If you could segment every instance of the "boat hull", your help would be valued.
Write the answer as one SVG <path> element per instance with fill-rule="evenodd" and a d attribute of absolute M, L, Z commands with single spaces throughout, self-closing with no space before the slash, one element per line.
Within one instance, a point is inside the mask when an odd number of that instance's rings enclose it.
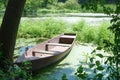
<path fill-rule="evenodd" d="M 76 34 L 66 33 L 68 34 L 62 34 L 52 39 L 50 39 L 46 41 L 43 41 L 45 42 L 39 44 L 32 48 L 27 51 L 26 52 L 26 53 L 19 57 L 15 62 L 15 64 L 21 65 L 22 62 L 26 61 L 30 61 L 32 64 L 32 71 L 34 71 L 42 68 L 57 62 L 63 59 L 68 55 L 72 48 L 74 44 L 76 38 Z M 42 50 L 44 51 L 39 51 Z"/>
<path fill-rule="evenodd" d="M 57 62 L 63 59 L 68 55 L 71 50 L 71 48 L 68 50 L 67 50 L 61 54 L 56 55 L 54 56 L 48 57 L 41 59 L 43 58 L 40 59 L 31 61 L 32 65 L 32 69 L 33 71 L 36 70 L 40 69 L 49 65 Z"/>

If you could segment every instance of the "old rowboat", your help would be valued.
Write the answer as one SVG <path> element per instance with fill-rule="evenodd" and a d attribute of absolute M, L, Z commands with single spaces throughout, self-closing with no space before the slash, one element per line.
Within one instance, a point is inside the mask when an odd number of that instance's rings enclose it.
<path fill-rule="evenodd" d="M 56 37 L 43 42 L 44 43 L 41 43 L 32 48 L 27 50 L 26 53 L 19 57 L 18 58 L 15 62 L 15 63 L 20 64 L 25 61 L 26 61 L 26 60 L 31 62 L 32 64 L 32 69 L 33 71 L 44 67 L 56 62 L 62 59 L 66 56 L 68 55 L 71 50 L 76 38 L 76 34 L 70 33 L 66 33 L 62 34 Z"/>

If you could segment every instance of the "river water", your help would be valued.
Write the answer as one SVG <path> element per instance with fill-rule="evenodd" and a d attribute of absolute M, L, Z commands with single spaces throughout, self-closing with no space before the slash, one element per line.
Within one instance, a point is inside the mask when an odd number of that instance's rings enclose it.
<path fill-rule="evenodd" d="M 90 44 L 83 45 L 79 44 L 80 45 L 75 44 L 73 48 L 67 57 L 60 62 L 54 65 L 50 66 L 47 67 L 43 69 L 38 71 L 36 75 L 34 75 L 33 80 L 61 80 L 61 76 L 62 78 L 63 74 L 66 74 L 67 79 L 70 80 L 76 80 L 78 79 L 76 75 L 75 77 L 75 71 L 76 73 L 77 69 L 79 66 L 84 64 L 87 63 L 87 60 L 90 54 L 90 53 L 97 47 Z M 49 18 L 52 18 L 59 21 L 60 20 L 67 22 L 69 25 L 70 26 L 72 24 L 77 23 L 82 20 L 84 20 L 87 24 L 88 25 L 98 26 L 99 25 L 103 22 L 108 21 L 110 21 L 111 18 L 109 17 L 105 18 L 107 17 L 98 17 L 100 18 L 96 17 L 98 18 L 94 17 L 41 17 L 39 18 L 32 18 L 30 19 L 37 20 L 43 20 L 43 21 Z M 22 18 L 22 22 L 23 21 L 31 18 Z"/>
<path fill-rule="evenodd" d="M 53 19 L 59 21 L 63 21 L 67 23 L 68 23 L 69 27 L 72 23 L 73 24 L 77 23 L 81 21 L 85 21 L 85 22 L 87 25 L 98 26 L 103 22 L 107 22 L 111 20 L 111 17 L 42 17 L 30 18 L 24 17 L 23 16 L 22 21 L 29 19 L 28 20 L 32 19 L 30 20 L 42 20 L 43 21 L 47 19 Z"/>
<path fill-rule="evenodd" d="M 88 56 L 95 48 L 96 47 L 90 44 L 84 45 L 79 45 L 75 44 L 73 48 L 67 57 L 65 58 L 60 62 L 59 63 L 52 66 L 49 66 L 39 71 L 38 72 L 33 78 L 35 79 L 33 80 L 61 80 L 61 76 L 62 78 L 63 74 L 66 74 L 67 79 L 70 80 L 77 80 L 77 76 L 75 76 L 75 72 L 76 72 L 78 67 L 81 65 L 85 64 L 87 62 Z"/>

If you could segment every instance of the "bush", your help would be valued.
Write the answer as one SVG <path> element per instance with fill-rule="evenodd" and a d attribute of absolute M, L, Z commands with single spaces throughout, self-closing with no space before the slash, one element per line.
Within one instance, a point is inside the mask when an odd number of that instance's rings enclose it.
<path fill-rule="evenodd" d="M 77 32 L 77 39 L 78 41 L 82 41 L 83 28 L 85 27 L 85 21 L 84 20 L 79 22 L 78 23 L 73 25 L 72 28 L 72 29 L 76 34 Z"/>
<path fill-rule="evenodd" d="M 74 10 L 79 10 L 80 6 L 77 1 L 78 0 L 67 0 L 65 4 L 65 8 L 67 9 Z"/>
<path fill-rule="evenodd" d="M 77 32 L 75 31 L 79 32 L 77 31 L 81 32 L 83 28 L 84 26 L 85 28 L 85 21 L 83 20 L 79 22 L 77 23 L 79 24 L 74 24 L 73 27 L 73 31 Z"/>
<path fill-rule="evenodd" d="M 60 21 L 61 22 L 57 21 L 55 21 L 50 19 L 46 21 L 45 22 L 45 28 L 44 37 L 48 37 L 49 38 L 53 36 L 54 35 L 56 35 L 64 32 L 66 28 L 66 24 L 64 22 Z"/>
<path fill-rule="evenodd" d="M 104 44 L 103 41 L 105 40 L 109 40 L 110 36 L 111 38 L 114 37 L 109 35 L 111 35 L 109 30 L 108 29 L 108 28 L 110 24 L 106 23 L 108 22 L 103 22 L 98 28 L 98 29 L 97 33 L 98 31 L 97 36 L 96 41 L 95 41 L 97 44 L 102 46 Z"/>
<path fill-rule="evenodd" d="M 30 37 L 38 37 L 42 36 L 43 31 L 44 27 L 39 27 L 39 25 L 42 25 L 41 22 L 36 21 L 32 20 L 28 20 L 26 21 L 25 21 L 20 24 L 20 28 L 18 32 L 18 37 L 25 37 L 23 38 Z"/>
<path fill-rule="evenodd" d="M 84 27 L 82 31 L 82 35 L 80 36 L 82 36 L 81 41 L 89 43 L 92 42 L 94 42 L 96 38 L 97 34 L 97 30 L 94 26 L 90 26 L 88 27 Z"/>
<path fill-rule="evenodd" d="M 33 20 L 35 19 L 31 20 L 25 20 L 22 22 L 21 22 L 19 31 L 18 32 L 18 38 L 22 37 L 23 38 L 27 38 L 38 37 L 42 37 L 49 38 L 55 35 L 65 32 L 66 26 L 68 26 L 64 23 L 66 22 L 60 21 L 56 21 L 52 19 L 48 19 L 44 21 L 38 20 Z"/>
<path fill-rule="evenodd" d="M 104 22 L 99 26 L 90 26 L 86 25 L 85 21 L 80 21 L 79 23 L 75 24 L 74 24 L 72 28 L 73 32 L 77 33 L 77 40 L 80 41 L 89 43 L 92 42 L 94 43 L 102 46 L 103 45 L 103 41 L 105 40 L 109 40 L 109 38 L 113 38 L 113 35 L 111 35 L 109 30 L 107 29 L 110 24 L 108 22 Z"/>
<path fill-rule="evenodd" d="M 61 2 L 60 2 L 56 5 L 58 5 L 58 9 L 64 9 L 65 4 Z"/>
<path fill-rule="evenodd" d="M 88 43 L 92 42 L 99 45 L 103 45 L 103 41 L 106 39 L 107 41 L 109 38 L 113 38 L 113 36 L 111 36 L 111 35 L 108 29 L 107 29 L 109 25 L 109 23 L 105 22 L 104 22 L 99 26 L 90 26 L 86 24 L 84 20 L 81 21 L 76 24 L 72 25 L 72 27 L 67 27 L 67 24 L 65 22 L 56 20 L 56 21 L 50 18 L 51 19 L 44 20 L 42 21 L 38 19 L 39 20 L 34 19 L 28 20 L 26 19 L 21 22 L 19 31 L 18 32 L 18 38 L 31 38 L 35 37 L 33 38 L 39 37 L 50 38 L 56 35 L 66 32 L 73 32 L 77 33 L 77 40 L 82 42 L 86 42 Z"/>

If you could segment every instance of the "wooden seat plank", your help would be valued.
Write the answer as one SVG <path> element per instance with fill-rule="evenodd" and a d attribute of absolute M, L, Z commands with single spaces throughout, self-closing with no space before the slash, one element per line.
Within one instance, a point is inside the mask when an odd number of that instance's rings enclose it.
<path fill-rule="evenodd" d="M 48 54 L 52 54 L 56 52 L 47 51 L 39 50 L 38 50 L 34 50 L 33 53 L 39 53 Z"/>
<path fill-rule="evenodd" d="M 64 35 L 59 38 L 74 38 L 72 39 L 76 38 L 76 36 L 68 35 Z"/>
<path fill-rule="evenodd" d="M 68 47 L 72 46 L 70 44 L 66 44 L 56 43 L 48 43 L 45 45 L 55 46 L 59 46 Z"/>

